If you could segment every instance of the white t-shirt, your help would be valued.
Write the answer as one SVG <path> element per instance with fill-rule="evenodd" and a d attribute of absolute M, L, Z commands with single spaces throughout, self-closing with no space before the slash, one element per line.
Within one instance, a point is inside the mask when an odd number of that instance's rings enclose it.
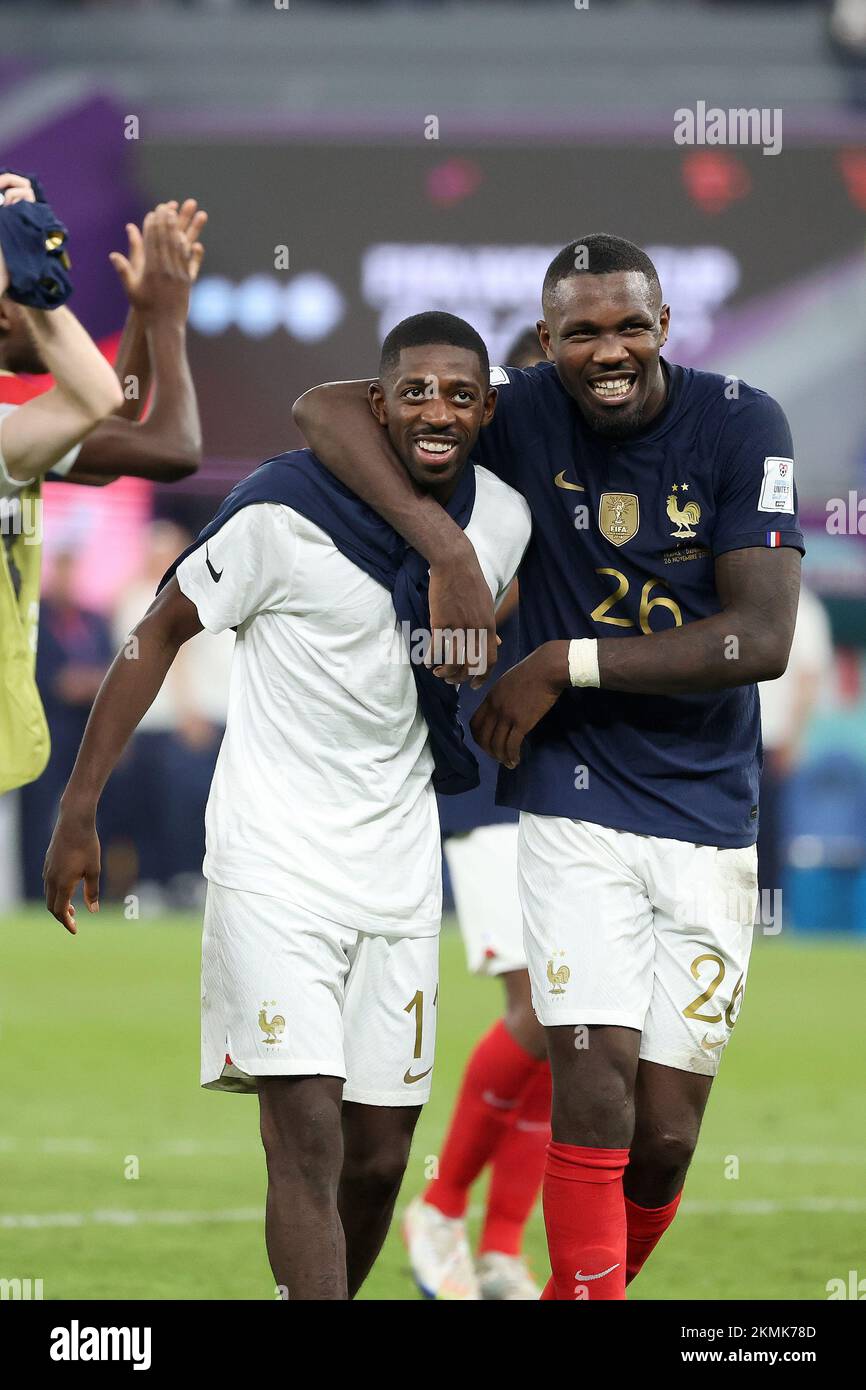
<path fill-rule="evenodd" d="M 419 936 L 437 932 L 441 914 L 440 838 L 426 725 L 419 711 L 415 683 L 389 592 L 340 553 L 324 531 L 285 505 L 260 503 L 244 508 L 177 568 L 178 583 L 211 633 L 237 626 L 227 725 L 207 805 L 205 877 L 218 884 L 281 898 L 319 916 L 366 931 Z M 476 501 L 467 531 L 496 602 L 510 584 L 530 538 L 529 507 L 520 495 L 483 468 L 476 468 Z"/>

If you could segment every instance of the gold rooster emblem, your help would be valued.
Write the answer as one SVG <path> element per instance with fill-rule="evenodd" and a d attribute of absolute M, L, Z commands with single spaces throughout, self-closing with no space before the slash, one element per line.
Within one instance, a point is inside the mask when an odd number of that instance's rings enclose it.
<path fill-rule="evenodd" d="M 283 1015 L 275 1014 L 269 1022 L 266 1011 L 269 1006 L 266 1000 L 261 1009 L 258 1020 L 260 1028 L 265 1035 L 264 1040 L 266 1044 L 277 1044 L 285 1028 L 285 1020 Z M 270 1001 L 270 1007 L 275 1006 L 275 1001 Z"/>
<path fill-rule="evenodd" d="M 671 534 L 674 538 L 693 538 L 696 534 L 694 529 L 700 520 L 701 514 L 701 509 L 698 503 L 690 500 L 682 508 L 678 505 L 676 496 L 672 492 L 667 498 L 666 509 L 668 518 L 673 522 L 675 528 Z"/>
<path fill-rule="evenodd" d="M 570 978 L 570 969 L 565 963 L 554 969 L 554 963 L 552 959 L 547 963 L 547 977 L 552 987 L 549 992 L 552 994 L 560 994 L 564 993 L 564 987 L 568 982 Z"/>

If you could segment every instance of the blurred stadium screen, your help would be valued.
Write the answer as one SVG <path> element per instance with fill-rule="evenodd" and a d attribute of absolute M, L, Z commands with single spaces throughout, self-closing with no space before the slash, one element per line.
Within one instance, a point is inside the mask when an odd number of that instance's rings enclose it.
<path fill-rule="evenodd" d="M 732 373 L 746 351 L 756 363 L 755 380 L 778 372 L 779 338 L 802 312 L 814 313 L 860 284 L 866 172 L 843 141 L 786 149 L 784 163 L 749 148 L 681 150 L 657 138 L 628 143 L 518 142 L 505 131 L 495 144 L 450 143 L 446 153 L 436 144 L 255 142 L 242 146 L 217 138 L 201 143 L 152 140 L 135 152 L 139 185 L 151 198 L 167 183 L 174 187 L 193 169 L 196 194 L 213 213 L 214 239 L 191 309 L 194 361 L 204 383 L 208 454 L 248 461 L 281 447 L 292 428 L 286 406 L 317 380 L 371 373 L 382 337 L 402 317 L 434 305 L 465 316 L 480 330 L 495 361 L 521 328 L 539 318 L 539 286 L 549 259 L 567 238 L 613 225 L 646 248 L 654 258 L 672 308 L 671 351 L 684 363 Z M 799 481 L 802 502 L 824 504 L 826 464 L 805 439 Z M 858 400 L 846 421 L 839 471 L 853 476 L 866 430 L 866 407 Z M 808 367 L 785 356 L 785 381 L 767 383 L 797 420 L 798 376 Z M 262 269 L 279 254 L 258 213 L 262 189 L 267 189 L 268 229 L 290 241 L 289 269 Z M 814 390 L 837 364 L 822 356 L 807 363 Z"/>

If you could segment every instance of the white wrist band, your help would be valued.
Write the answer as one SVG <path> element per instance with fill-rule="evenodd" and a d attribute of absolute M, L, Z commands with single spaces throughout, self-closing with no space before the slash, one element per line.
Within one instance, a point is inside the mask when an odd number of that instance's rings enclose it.
<path fill-rule="evenodd" d="M 569 674 L 572 687 L 599 687 L 600 683 L 597 648 L 597 639 L 574 639 L 569 642 L 568 657 Z"/>

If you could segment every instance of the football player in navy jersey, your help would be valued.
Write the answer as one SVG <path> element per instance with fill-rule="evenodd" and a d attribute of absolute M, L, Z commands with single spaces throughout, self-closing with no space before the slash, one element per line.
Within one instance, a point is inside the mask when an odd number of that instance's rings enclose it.
<path fill-rule="evenodd" d="M 522 1254 L 523 1237 L 541 1185 L 550 1133 L 551 1082 L 544 1032 L 533 1011 L 517 878 L 518 811 L 495 803 L 496 763 L 467 738 L 479 758 L 480 786 L 465 795 L 438 798 L 440 826 L 458 920 L 470 972 L 502 980 L 506 1011 L 476 1044 L 467 1062 L 442 1149 L 437 1172 L 424 1193 L 408 1204 L 402 1225 L 413 1275 L 425 1296 L 448 1300 L 482 1299 L 516 1301 L 537 1299 L 539 1291 Z M 518 586 L 516 580 L 497 610 L 498 648 L 497 673 L 508 669 L 518 661 Z M 487 1166 L 490 1172 L 476 1262 L 471 1253 L 464 1219 L 472 1186 Z M 545 360 L 534 325 L 522 331 L 506 351 L 504 361 L 522 368 Z M 487 694 L 488 682 L 478 689 L 461 691 L 461 717 L 466 725 Z"/>
<path fill-rule="evenodd" d="M 618 237 L 595 233 L 570 243 L 554 258 L 545 277 L 539 333 L 548 364 L 498 373 L 499 403 L 478 457 L 526 496 L 533 515 L 533 537 L 520 570 L 522 660 L 496 683 L 471 722 L 476 740 L 502 763 L 497 799 L 520 810 L 519 879 L 535 1011 L 546 1029 L 554 1082 L 552 1133 L 544 1184 L 545 1219 L 553 1274 L 543 1298 L 620 1299 L 675 1214 L 714 1075 L 743 1001 L 757 893 L 755 848 L 761 751 L 757 684 L 785 670 L 796 616 L 801 552 L 789 425 L 776 401 L 741 381 L 680 367 L 662 358 L 670 317 L 653 264 L 637 246 Z M 388 519 L 431 562 L 431 616 L 437 629 L 492 629 L 493 617 L 463 543 L 401 477 L 382 431 L 362 427 L 365 384 L 338 383 L 302 397 L 295 416 L 320 458 Z M 455 663 L 437 668 L 444 680 L 466 680 L 467 671 Z"/>

